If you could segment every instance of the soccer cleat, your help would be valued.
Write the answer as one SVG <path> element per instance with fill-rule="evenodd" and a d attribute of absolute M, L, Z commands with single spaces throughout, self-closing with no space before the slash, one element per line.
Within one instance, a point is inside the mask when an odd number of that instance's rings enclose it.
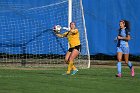
<path fill-rule="evenodd" d="M 117 74 L 116 77 L 122 77 L 122 74 Z"/>
<path fill-rule="evenodd" d="M 68 72 L 61 74 L 64 75 L 70 75 L 70 71 L 66 71 Z"/>
<path fill-rule="evenodd" d="M 71 74 L 65 73 L 61 74 L 64 75 L 69 75 Z"/>
<path fill-rule="evenodd" d="M 78 71 L 78 69 L 75 70 L 74 69 L 71 75 L 75 75 Z"/>
<path fill-rule="evenodd" d="M 132 66 L 131 71 L 131 75 L 133 78 L 135 74 L 134 69 Z"/>

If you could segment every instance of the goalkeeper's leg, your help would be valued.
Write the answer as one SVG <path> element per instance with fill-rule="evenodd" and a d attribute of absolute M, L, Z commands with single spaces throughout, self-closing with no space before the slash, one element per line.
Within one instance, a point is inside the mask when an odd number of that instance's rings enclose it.
<path fill-rule="evenodd" d="M 72 75 L 76 74 L 77 70 L 78 71 L 74 64 L 74 59 L 79 55 L 79 51 L 77 49 L 73 49 L 72 53 L 70 55 L 69 59 L 69 63 L 67 73 L 70 73 L 71 70 L 73 70 Z"/>
<path fill-rule="evenodd" d="M 74 72 L 74 74 L 78 71 L 76 67 L 75 67 L 73 62 L 76 57 L 77 57 L 79 53 L 80 48 L 79 46 L 77 50 L 77 46 L 75 50 L 75 48 L 70 48 L 66 54 L 65 59 L 65 61 L 68 65 L 67 72 L 66 74 L 70 74 L 72 69 L 73 71 L 72 75 Z"/>
<path fill-rule="evenodd" d="M 71 62 L 69 62 L 69 58 L 71 54 L 71 51 L 68 51 L 65 56 L 65 63 L 69 65 L 68 66 L 66 74 L 70 74 L 70 72 L 72 68 L 72 66 L 71 65 L 73 64 L 68 64 Z"/>
<path fill-rule="evenodd" d="M 71 53 L 73 49 L 68 49 L 70 50 L 66 53 L 65 60 L 66 64 L 68 64 L 68 66 L 66 74 L 70 74 L 71 70 L 76 70 L 76 68 L 73 63 L 74 62 L 69 60 L 70 58 Z"/>

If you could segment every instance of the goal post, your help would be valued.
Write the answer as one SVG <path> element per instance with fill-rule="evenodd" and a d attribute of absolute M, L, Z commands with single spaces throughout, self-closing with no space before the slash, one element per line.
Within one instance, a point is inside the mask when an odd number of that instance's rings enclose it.
<path fill-rule="evenodd" d="M 72 21 L 72 0 L 68 0 L 68 28 L 70 28 L 70 24 Z"/>
<path fill-rule="evenodd" d="M 82 3 L 82 0 L 53 0 L 56 2 L 51 3 L 48 5 L 36 7 L 27 7 L 26 5 L 20 4 L 18 3 L 20 2 L 14 2 L 6 1 L 0 2 L 0 4 L 3 8 L 2 12 L 0 12 L 0 28 L 1 32 L 0 33 L 0 63 L 6 64 L 21 64 L 25 66 L 38 66 L 57 67 L 61 66 L 59 67 L 65 66 L 64 62 L 65 54 L 69 48 L 67 39 L 65 38 L 58 38 L 53 31 L 53 26 L 55 25 L 59 25 L 63 27 L 69 27 L 69 23 L 73 21 L 76 22 L 76 27 L 78 28 L 80 35 L 81 46 L 82 46 L 80 55 L 74 60 L 76 65 L 80 68 L 89 68 L 90 66 L 90 56 L 89 52 L 87 36 L 85 23 L 84 14 Z M 66 30 L 62 29 L 60 33 L 64 33 Z"/>
<path fill-rule="evenodd" d="M 85 34 L 85 38 L 87 50 L 87 55 L 88 59 L 87 57 L 88 61 L 88 65 L 87 68 L 90 68 L 90 55 L 88 42 L 87 33 L 85 21 L 84 12 L 82 1 L 83 0 L 80 0 L 80 5 L 82 14 L 83 24 Z"/>

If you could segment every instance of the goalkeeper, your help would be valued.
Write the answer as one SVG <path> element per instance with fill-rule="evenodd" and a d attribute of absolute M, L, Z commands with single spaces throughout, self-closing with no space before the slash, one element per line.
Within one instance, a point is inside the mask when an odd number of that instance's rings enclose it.
<path fill-rule="evenodd" d="M 80 44 L 79 33 L 78 29 L 76 29 L 76 25 L 75 22 L 71 22 L 70 25 L 70 30 L 62 34 L 57 34 L 59 33 L 55 34 L 59 37 L 64 38 L 62 37 L 67 37 L 69 44 L 70 48 L 68 50 L 65 56 L 65 61 L 68 65 L 68 66 L 66 74 L 69 75 L 69 74 L 74 75 L 78 72 L 78 70 L 75 66 L 74 63 L 74 59 L 79 55 L 81 46 Z"/>

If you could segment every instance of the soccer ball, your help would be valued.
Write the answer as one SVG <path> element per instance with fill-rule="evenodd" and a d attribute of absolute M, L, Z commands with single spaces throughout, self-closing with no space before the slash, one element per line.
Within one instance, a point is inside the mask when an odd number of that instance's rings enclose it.
<path fill-rule="evenodd" d="M 53 31 L 57 32 L 58 33 L 59 33 L 62 27 L 60 25 L 56 25 L 53 27 Z"/>

